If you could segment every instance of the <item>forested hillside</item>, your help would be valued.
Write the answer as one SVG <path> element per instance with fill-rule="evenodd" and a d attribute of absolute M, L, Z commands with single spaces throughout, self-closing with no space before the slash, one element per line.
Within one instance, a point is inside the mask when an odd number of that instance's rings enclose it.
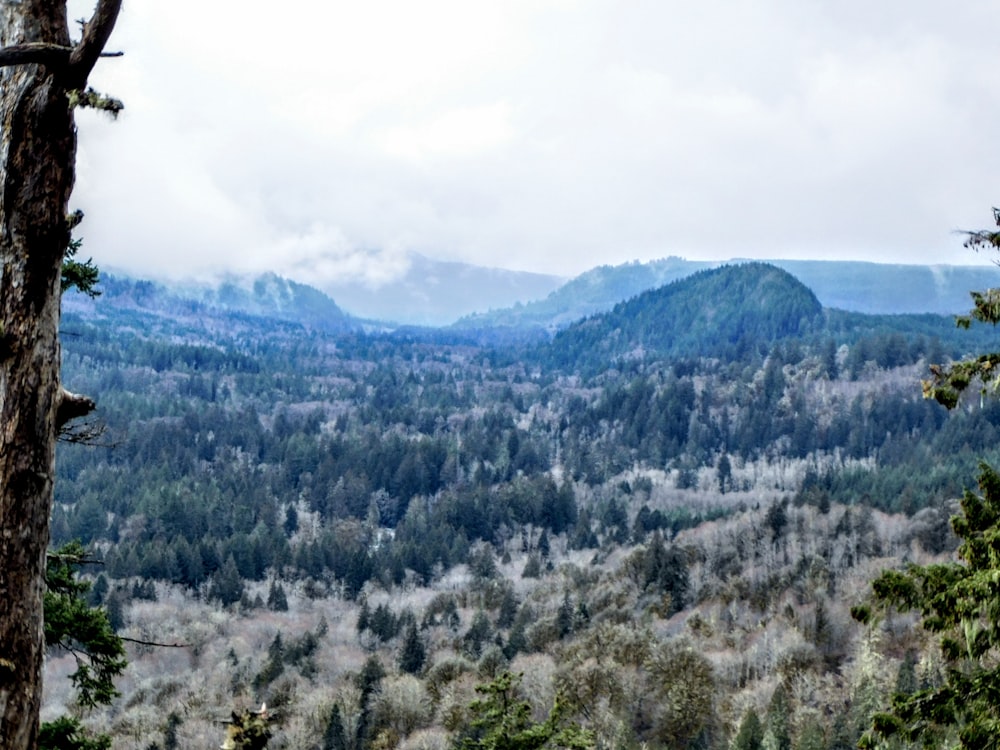
<path fill-rule="evenodd" d="M 168 316 L 131 284 L 109 285 L 102 299 L 67 298 L 63 323 L 65 383 L 99 399 L 99 421 L 77 426 L 59 452 L 54 542 L 80 539 L 105 561 L 91 572 L 94 602 L 106 606 L 116 627 L 140 640 L 187 644 L 181 649 L 134 648 L 117 704 L 88 720 L 116 736 L 116 748 L 193 747 L 219 741 L 218 722 L 234 707 L 267 703 L 276 710 L 275 748 L 447 747 L 470 730 L 476 685 L 522 671 L 520 690 L 540 723 L 559 694 L 564 720 L 593 731 L 600 747 L 758 747 L 766 735 L 783 748 L 849 748 L 897 681 L 939 679 L 933 652 L 903 619 L 865 630 L 846 614 L 880 568 L 947 555 L 954 544 L 946 518 L 980 457 L 996 457 L 1000 408 L 974 401 L 951 413 L 921 397 L 919 382 L 929 364 L 983 348 L 991 328 L 957 331 L 949 317 L 867 316 L 823 309 L 810 290 L 773 265 L 748 264 L 704 271 L 579 322 L 546 342 L 498 343 L 502 338 L 440 330 L 367 333 L 305 290 L 275 283 L 231 310 L 216 297 Z M 52 655 L 48 710 L 61 709 L 72 657 Z"/>
<path fill-rule="evenodd" d="M 811 289 L 825 307 L 869 314 L 910 314 L 925 313 L 952 314 L 963 312 L 969 303 L 969 290 L 996 286 L 999 280 L 997 270 L 989 266 L 934 266 L 900 265 L 845 261 L 795 260 L 774 260 L 769 263 L 790 273 Z M 701 271 L 727 264 L 707 261 L 694 261 L 673 256 L 648 262 L 596 267 L 567 282 L 544 298 L 507 308 L 475 313 L 458 320 L 455 326 L 461 328 L 490 326 L 521 329 L 534 328 L 557 330 L 583 317 L 608 311 L 617 303 Z"/>

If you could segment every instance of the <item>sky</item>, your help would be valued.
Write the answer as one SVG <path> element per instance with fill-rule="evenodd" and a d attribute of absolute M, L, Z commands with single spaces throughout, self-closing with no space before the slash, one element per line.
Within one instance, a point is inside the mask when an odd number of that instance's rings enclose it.
<path fill-rule="evenodd" d="M 878 262 L 967 265 L 991 261 L 964 248 L 958 230 L 990 226 L 992 205 L 1000 204 L 1000 86 L 995 2 L 968 0 L 654 0 L 281 0 L 174 0 L 169 4 L 127 0 L 109 46 L 125 56 L 101 61 L 90 83 L 126 103 L 119 120 L 80 111 L 77 188 L 71 206 L 85 211 L 83 252 L 104 267 L 152 278 L 272 271 L 306 282 L 354 280 L 374 287 L 404 272 L 411 255 L 571 277 L 597 265 L 679 256 L 694 260 L 749 258 L 859 259 Z M 87 16 L 93 2 L 71 1 L 71 18 Z"/>

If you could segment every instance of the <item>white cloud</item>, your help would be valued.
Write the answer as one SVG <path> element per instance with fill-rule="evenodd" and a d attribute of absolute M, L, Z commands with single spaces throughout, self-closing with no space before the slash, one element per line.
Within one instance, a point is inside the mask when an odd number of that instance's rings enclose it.
<path fill-rule="evenodd" d="M 1000 105 L 992 79 L 1000 54 L 987 36 L 968 33 L 993 23 L 990 3 L 964 0 L 955 3 L 770 0 L 761 3 L 508 0 L 342 3 L 289 0 L 279 8 L 254 0 L 233 4 L 177 0 L 168 11 L 153 3 L 127 4 L 111 45 L 127 56 L 102 62 L 93 83 L 125 100 L 126 110 L 118 124 L 81 116 L 80 181 L 74 201 L 89 213 L 82 230 L 97 261 L 151 274 L 268 268 L 376 283 L 404 269 L 408 251 L 490 265 L 572 274 L 600 264 L 677 254 L 693 257 L 835 257 L 918 262 L 976 263 L 950 230 L 980 225 L 989 218 L 1000 162 L 993 135 Z"/>

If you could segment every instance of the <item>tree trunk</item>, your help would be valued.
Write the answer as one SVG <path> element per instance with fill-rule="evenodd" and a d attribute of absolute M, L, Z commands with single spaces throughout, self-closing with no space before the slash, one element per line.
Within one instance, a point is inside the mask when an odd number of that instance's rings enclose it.
<path fill-rule="evenodd" d="M 70 239 L 68 203 L 75 176 L 76 132 L 68 92 L 81 89 L 111 30 L 94 37 L 103 1 L 76 48 L 70 45 L 65 3 L 51 0 L 3 0 L 0 6 L 0 53 L 22 50 L 31 62 L 24 64 L 24 57 L 0 58 L 0 192 L 0 494 L 0 747 L 10 750 L 36 747 L 44 650 L 43 625 L 44 574 L 53 488 L 55 447 L 61 419 L 60 352 L 59 338 L 61 265 Z M 111 26 L 117 14 L 117 4 L 112 4 Z"/>

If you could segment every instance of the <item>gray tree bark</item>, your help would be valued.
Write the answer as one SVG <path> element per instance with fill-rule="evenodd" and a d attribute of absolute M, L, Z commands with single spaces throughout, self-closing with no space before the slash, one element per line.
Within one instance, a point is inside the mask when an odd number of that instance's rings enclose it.
<path fill-rule="evenodd" d="M 120 0 L 100 0 L 78 43 L 71 44 L 64 0 L 3 0 L 0 4 L 0 314 L 0 747 L 10 750 L 33 749 L 37 741 L 44 650 L 43 623 L 44 572 L 53 489 L 55 446 L 61 421 L 93 406 L 88 400 L 66 394 L 60 386 L 60 271 L 70 237 L 68 203 L 75 176 L 76 132 L 69 92 L 82 90 L 109 37 L 120 8 Z"/>

